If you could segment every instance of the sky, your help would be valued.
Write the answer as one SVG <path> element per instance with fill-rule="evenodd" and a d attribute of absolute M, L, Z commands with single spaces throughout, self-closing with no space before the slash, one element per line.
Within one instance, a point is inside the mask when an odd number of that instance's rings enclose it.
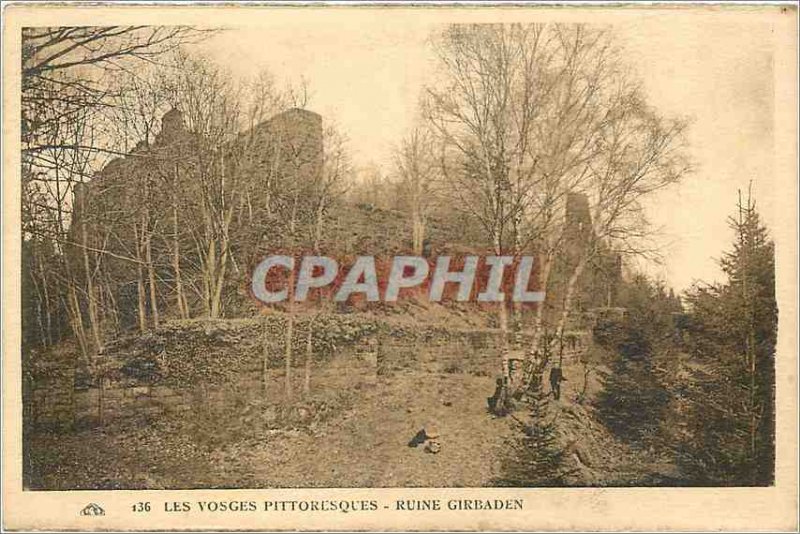
<path fill-rule="evenodd" d="M 716 261 L 734 238 L 725 219 L 734 213 L 739 188 L 746 191 L 751 180 L 756 203 L 768 228 L 778 223 L 775 198 L 781 194 L 773 173 L 773 136 L 774 102 L 772 25 L 739 17 L 689 17 L 663 14 L 622 18 L 611 25 L 625 51 L 625 59 L 642 82 L 649 101 L 665 115 L 690 118 L 689 152 L 695 171 L 681 183 L 659 192 L 646 202 L 647 215 L 658 230 L 657 239 L 662 248 L 663 264 L 639 264 L 640 268 L 682 292 L 696 280 L 709 282 L 725 280 Z M 296 83 L 304 78 L 311 90 L 310 108 L 334 123 L 348 136 L 350 152 L 357 166 L 388 165 L 392 151 L 415 121 L 420 90 L 435 68 L 427 40 L 435 26 L 448 21 L 447 17 L 422 16 L 404 11 L 362 16 L 280 17 L 232 27 L 198 46 L 236 76 L 248 77 L 265 68 L 278 79 Z"/>

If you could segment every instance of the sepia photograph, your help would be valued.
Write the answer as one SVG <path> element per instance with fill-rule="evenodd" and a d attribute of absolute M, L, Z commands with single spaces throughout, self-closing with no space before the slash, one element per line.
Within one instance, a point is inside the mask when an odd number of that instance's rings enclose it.
<path fill-rule="evenodd" d="M 109 9 L 92 24 L 91 6 L 5 8 L 4 69 L 16 78 L 4 78 L 4 212 L 3 308 L 4 422 L 4 435 L 14 425 L 16 488 L 27 499 L 75 495 L 81 503 L 58 528 L 96 528 L 112 509 L 102 497 L 109 490 L 171 490 L 167 499 L 129 497 L 116 514 L 234 515 L 323 513 L 317 528 L 334 528 L 327 516 L 373 517 L 370 528 L 407 528 L 379 520 L 383 512 L 449 513 L 446 529 L 572 528 L 580 522 L 536 523 L 534 488 L 598 490 L 595 514 L 622 488 L 701 489 L 724 501 L 723 488 L 781 493 L 781 509 L 755 523 L 789 529 L 797 526 L 797 351 L 796 4 L 751 7 L 617 8 L 519 6 L 513 9 L 246 6 Z M 260 490 L 252 496 L 197 499 L 187 490 Z M 496 518 L 458 525 L 457 513 Z M 511 525 L 500 518 L 529 510 Z M 360 490 L 357 498 L 325 491 Z"/>

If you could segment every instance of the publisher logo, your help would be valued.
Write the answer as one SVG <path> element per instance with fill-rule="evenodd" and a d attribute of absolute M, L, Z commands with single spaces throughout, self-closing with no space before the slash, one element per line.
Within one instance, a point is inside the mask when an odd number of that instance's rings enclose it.
<path fill-rule="evenodd" d="M 85 516 L 104 516 L 105 512 L 102 507 L 95 503 L 91 503 L 86 506 L 80 511 L 80 515 Z"/>

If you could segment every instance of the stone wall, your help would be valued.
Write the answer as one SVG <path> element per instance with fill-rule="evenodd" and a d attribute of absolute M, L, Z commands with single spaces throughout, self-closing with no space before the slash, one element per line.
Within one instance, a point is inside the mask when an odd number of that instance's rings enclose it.
<path fill-rule="evenodd" d="M 124 418 L 153 418 L 190 411 L 200 406 L 244 405 L 256 399 L 283 402 L 285 387 L 285 362 L 278 348 L 282 339 L 276 339 L 272 355 L 266 360 L 258 355 L 246 358 L 231 376 L 223 380 L 213 378 L 177 385 L 157 374 L 138 379 L 115 372 L 87 371 L 79 367 L 66 365 L 52 366 L 25 384 L 26 422 L 36 427 L 75 427 L 101 425 Z M 500 344 L 499 330 L 452 331 L 437 329 L 388 328 L 339 347 L 330 357 L 312 363 L 310 381 L 312 391 L 339 391 L 372 386 L 383 377 L 412 370 L 423 373 L 469 373 L 481 376 L 492 376 L 497 373 Z M 104 356 L 104 369 L 118 369 L 141 357 L 141 349 L 126 343 L 120 352 Z M 305 353 L 296 349 L 292 369 L 293 391 L 302 392 L 305 375 Z M 255 346 L 244 344 L 235 337 L 215 349 L 224 351 L 254 352 Z M 170 338 L 165 346 L 154 350 L 170 350 Z M 251 328 L 244 323 L 242 329 Z"/>
<path fill-rule="evenodd" d="M 104 380 L 102 385 L 75 388 L 74 379 L 65 379 L 33 384 L 26 400 L 26 420 L 34 427 L 42 427 L 89 426 L 103 423 L 123 417 L 150 417 L 169 412 L 182 412 L 190 409 L 191 397 L 187 391 L 177 391 L 167 386 L 153 385 L 108 385 Z M 64 370 L 64 375 L 73 374 L 68 370 Z"/>

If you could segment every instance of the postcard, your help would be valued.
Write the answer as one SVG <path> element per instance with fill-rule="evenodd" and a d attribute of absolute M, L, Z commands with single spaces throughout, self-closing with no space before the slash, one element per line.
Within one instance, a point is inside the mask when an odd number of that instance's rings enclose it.
<path fill-rule="evenodd" d="M 18 2 L 5 6 L 3 31 L 3 528 L 10 530 L 700 531 L 797 530 L 797 197 L 797 4 L 764 5 L 418 4 L 131 4 Z"/>

